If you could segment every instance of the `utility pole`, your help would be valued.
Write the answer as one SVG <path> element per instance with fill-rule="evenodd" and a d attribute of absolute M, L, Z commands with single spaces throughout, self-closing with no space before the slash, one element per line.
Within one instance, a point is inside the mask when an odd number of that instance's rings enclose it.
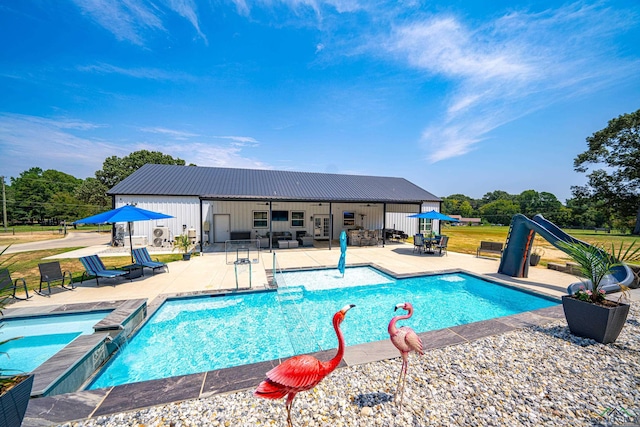
<path fill-rule="evenodd" d="M 4 176 L 1 176 L 0 178 L 2 182 L 2 190 L 3 210 L 3 221 L 5 233 L 7 230 L 7 220 L 6 201 L 5 184 L 4 180 Z"/>

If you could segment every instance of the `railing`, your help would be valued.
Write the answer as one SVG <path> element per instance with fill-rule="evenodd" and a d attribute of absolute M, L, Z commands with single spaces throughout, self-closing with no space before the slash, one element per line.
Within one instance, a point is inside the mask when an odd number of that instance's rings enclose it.
<path fill-rule="evenodd" d="M 250 263 L 259 263 L 260 242 L 258 238 L 252 240 L 248 239 L 246 240 L 229 240 L 225 241 L 225 260 L 226 264 L 235 264 L 240 258 L 249 260 Z"/>
<path fill-rule="evenodd" d="M 299 304 L 304 298 L 305 289 L 301 286 L 287 286 L 286 282 L 277 261 L 276 253 L 273 253 L 273 274 L 272 283 L 277 286 L 277 296 L 290 342 L 295 354 L 301 354 L 314 352 L 323 350 L 316 340 L 314 335 L 306 322 L 301 310 Z"/>

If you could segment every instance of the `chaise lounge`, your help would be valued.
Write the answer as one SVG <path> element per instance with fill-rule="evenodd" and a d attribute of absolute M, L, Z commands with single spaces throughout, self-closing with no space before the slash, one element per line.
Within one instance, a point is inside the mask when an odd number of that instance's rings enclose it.
<path fill-rule="evenodd" d="M 152 260 L 149 253 L 147 248 L 143 248 L 133 249 L 132 253 L 136 264 L 140 265 L 144 267 L 152 269 L 152 276 L 157 269 L 166 269 L 167 273 L 169 270 L 168 265 L 164 263 L 157 261 Z"/>
<path fill-rule="evenodd" d="M 91 255 L 78 258 L 85 268 L 85 272 L 83 272 L 81 279 L 81 285 L 86 275 L 87 277 L 95 277 L 97 286 L 99 286 L 99 278 L 112 278 L 130 276 L 128 271 L 114 269 L 110 270 L 106 268 L 100 258 L 96 255 Z"/>

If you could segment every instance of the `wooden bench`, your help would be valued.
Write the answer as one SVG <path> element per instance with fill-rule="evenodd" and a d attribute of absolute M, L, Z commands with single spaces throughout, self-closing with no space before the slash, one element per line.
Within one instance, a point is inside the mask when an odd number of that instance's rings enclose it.
<path fill-rule="evenodd" d="M 477 257 L 479 257 L 481 252 L 491 253 L 502 254 L 503 250 L 503 243 L 497 242 L 485 241 L 481 241 L 480 243 L 480 247 L 477 248 Z"/>
<path fill-rule="evenodd" d="M 594 232 L 602 231 L 603 232 L 610 233 L 611 231 L 611 229 L 609 228 L 594 228 Z"/>

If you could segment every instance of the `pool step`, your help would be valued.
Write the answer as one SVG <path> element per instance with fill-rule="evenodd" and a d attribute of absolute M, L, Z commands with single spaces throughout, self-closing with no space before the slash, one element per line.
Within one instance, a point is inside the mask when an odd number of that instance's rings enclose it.
<path fill-rule="evenodd" d="M 300 301 L 304 299 L 304 288 L 300 286 L 293 287 L 284 287 L 278 288 L 278 297 L 281 302 L 286 302 L 290 301 L 293 302 Z"/>
<path fill-rule="evenodd" d="M 283 287 L 278 289 L 278 297 L 287 331 L 291 343 L 295 354 L 301 354 L 319 351 L 320 347 L 316 342 L 309 329 L 302 315 L 300 307 L 297 303 L 304 299 L 304 291 L 303 287 Z"/>

